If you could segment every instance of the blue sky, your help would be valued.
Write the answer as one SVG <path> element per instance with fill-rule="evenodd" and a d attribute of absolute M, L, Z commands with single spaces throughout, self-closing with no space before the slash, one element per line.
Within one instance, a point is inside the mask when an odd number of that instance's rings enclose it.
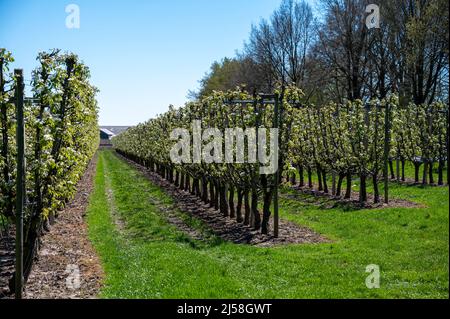
<path fill-rule="evenodd" d="M 165 111 L 170 103 L 178 107 L 184 104 L 188 90 L 197 88 L 199 79 L 207 72 L 212 62 L 227 56 L 233 56 L 247 38 L 252 24 L 258 22 L 260 18 L 268 18 L 282 0 L 73 0 L 0 0 L 0 46 L 12 51 L 16 61 L 12 67 L 24 68 L 25 79 L 31 78 L 31 71 L 36 65 L 36 55 L 40 51 L 58 48 L 76 53 L 91 69 L 92 83 L 99 88 L 100 125 L 134 125 Z M 80 29 L 67 29 L 65 23 L 67 15 L 65 7 L 72 3 L 80 7 Z"/>

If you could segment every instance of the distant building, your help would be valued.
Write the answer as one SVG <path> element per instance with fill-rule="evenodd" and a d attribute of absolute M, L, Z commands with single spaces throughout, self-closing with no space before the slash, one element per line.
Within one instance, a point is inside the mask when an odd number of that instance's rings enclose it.
<path fill-rule="evenodd" d="M 111 139 L 115 136 L 123 132 L 129 128 L 131 126 L 101 126 L 100 129 L 100 146 L 112 146 Z"/>
<path fill-rule="evenodd" d="M 129 128 L 131 127 L 129 126 L 100 126 L 101 129 L 106 129 L 113 133 L 115 134 L 113 135 L 118 135 L 123 132 Z"/>

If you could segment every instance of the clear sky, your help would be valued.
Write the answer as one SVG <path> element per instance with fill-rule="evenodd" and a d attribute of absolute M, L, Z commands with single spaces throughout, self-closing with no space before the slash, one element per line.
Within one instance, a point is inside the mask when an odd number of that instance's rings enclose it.
<path fill-rule="evenodd" d="M 0 46 L 12 51 L 16 61 L 12 67 L 23 68 L 26 80 L 31 78 L 31 71 L 36 65 L 36 55 L 40 51 L 58 48 L 76 53 L 91 69 L 92 83 L 99 88 L 100 125 L 134 125 L 165 111 L 170 103 L 180 107 L 186 100 L 187 91 L 198 87 L 198 81 L 208 70 L 212 62 L 227 56 L 233 56 L 248 37 L 252 23 L 257 23 L 260 18 L 268 18 L 282 0 L 68 0 L 0 0 Z M 66 6 L 73 3 L 80 7 L 80 29 L 66 29 Z"/>

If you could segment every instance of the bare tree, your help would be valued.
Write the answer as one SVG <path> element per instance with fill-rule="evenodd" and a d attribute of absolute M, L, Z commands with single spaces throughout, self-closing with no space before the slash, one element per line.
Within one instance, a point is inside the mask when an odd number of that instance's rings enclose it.
<path fill-rule="evenodd" d="M 322 7 L 325 13 L 325 18 L 319 30 L 319 39 L 316 45 L 315 50 L 327 73 L 331 75 L 332 79 L 335 83 L 336 90 L 335 91 L 337 100 L 344 98 L 351 100 L 364 98 L 367 78 L 368 52 L 371 43 L 368 34 L 368 30 L 365 24 L 366 13 L 365 12 L 366 1 L 356 0 L 322 0 Z"/>
<path fill-rule="evenodd" d="M 382 98 L 391 92 L 400 93 L 402 100 L 413 101 L 418 104 L 432 102 L 437 96 L 445 97 L 448 87 L 448 2 L 443 0 L 406 0 L 398 1 L 390 0 L 380 1 L 381 22 L 380 28 L 368 29 L 365 24 L 366 14 L 365 9 L 369 1 L 357 0 L 323 0 L 321 4 L 326 16 L 318 31 L 319 37 L 313 51 L 313 58 L 319 66 L 319 78 L 323 81 L 328 78 L 327 84 L 321 86 L 333 91 L 335 100 L 341 101 L 343 97 L 349 99 L 368 99 L 376 96 Z"/>
<path fill-rule="evenodd" d="M 439 83 L 444 72 L 448 76 L 448 17 L 449 3 L 445 0 L 404 0 L 401 6 L 403 13 L 407 18 L 406 29 L 406 38 L 407 44 L 405 53 L 407 65 L 406 75 L 409 82 L 413 100 L 417 104 L 426 103 L 430 103 L 435 100 Z"/>
<path fill-rule="evenodd" d="M 284 0 L 278 9 L 273 14 L 270 20 L 261 20 L 260 24 L 252 27 L 249 41 L 245 44 L 245 55 L 252 60 L 261 70 L 266 75 L 265 78 L 270 78 L 283 84 L 288 83 L 293 83 L 302 86 L 306 77 L 306 60 L 308 52 L 314 38 L 314 19 L 311 8 L 307 3 L 303 1 L 297 2 L 293 0 Z"/>

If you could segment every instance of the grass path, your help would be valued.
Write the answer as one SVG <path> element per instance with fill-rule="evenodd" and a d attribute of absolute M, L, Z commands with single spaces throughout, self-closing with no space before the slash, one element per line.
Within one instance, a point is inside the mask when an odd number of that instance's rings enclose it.
<path fill-rule="evenodd" d="M 101 296 L 107 298 L 388 298 L 448 298 L 448 265 L 449 249 L 448 188 L 424 188 L 393 185 L 392 194 L 426 204 L 428 208 L 395 208 L 349 212 L 338 208 L 323 210 L 316 206 L 284 198 L 281 202 L 280 212 L 282 217 L 309 227 L 331 239 L 333 243 L 263 248 L 232 244 L 218 240 L 199 241 L 191 238 L 165 220 L 164 211 L 173 204 L 172 199 L 133 168 L 115 156 L 112 151 L 104 150 L 99 152 L 95 187 L 90 199 L 88 219 L 90 237 L 101 258 L 106 276 Z M 365 285 L 365 269 L 367 264 L 378 264 L 381 269 L 381 289 L 367 289 Z M 183 220 L 203 232 L 201 223 L 190 219 L 181 212 L 174 212 Z M 123 223 L 123 229 L 119 230 L 115 217 Z M 113 204 L 116 217 L 110 215 Z"/>

